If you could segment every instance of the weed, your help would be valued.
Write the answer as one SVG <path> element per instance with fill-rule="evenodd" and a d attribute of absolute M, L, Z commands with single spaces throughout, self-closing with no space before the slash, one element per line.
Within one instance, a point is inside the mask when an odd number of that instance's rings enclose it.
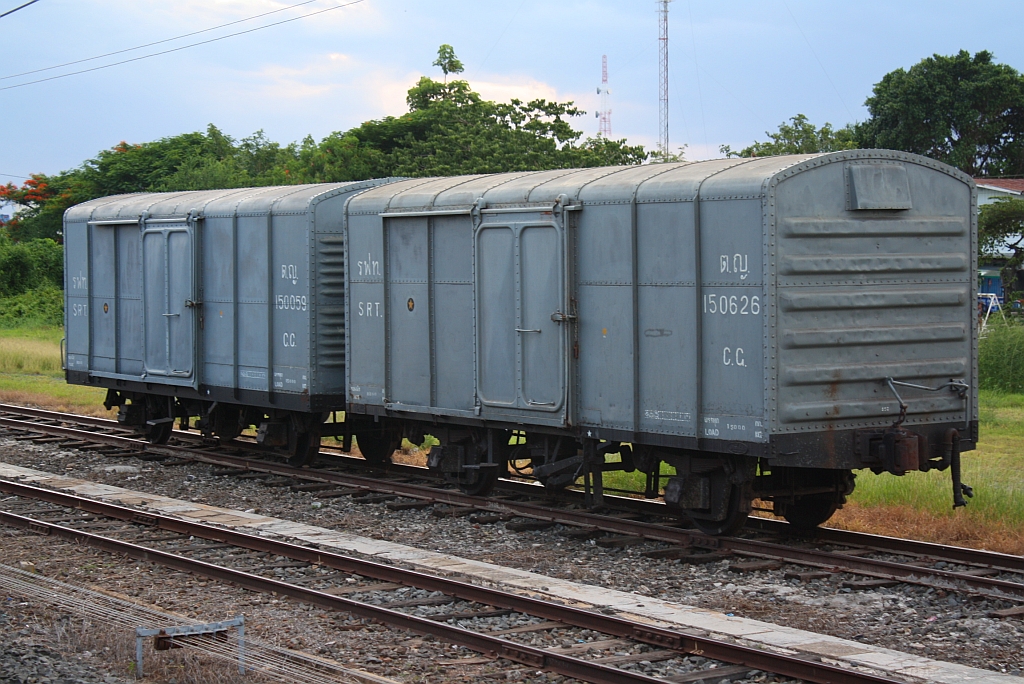
<path fill-rule="evenodd" d="M 1024 392 L 1024 325 L 1008 321 L 995 323 L 988 328 L 986 336 L 979 341 L 979 384 L 982 389 L 1017 393 Z"/>
<path fill-rule="evenodd" d="M 29 339 L 8 336 L 0 338 L 0 373 L 37 374 L 44 374 L 52 376 L 58 376 L 62 373 L 60 348 L 58 344 L 46 339 Z"/>

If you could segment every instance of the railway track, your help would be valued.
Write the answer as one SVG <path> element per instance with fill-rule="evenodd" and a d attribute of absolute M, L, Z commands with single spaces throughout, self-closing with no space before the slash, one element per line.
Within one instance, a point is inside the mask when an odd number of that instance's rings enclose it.
<path fill-rule="evenodd" d="M 521 595 L 261 537 L 15 482 L 2 482 L 2 491 L 18 499 L 0 514 L 4 524 L 93 546 L 105 551 L 234 584 L 253 591 L 283 595 L 326 609 L 342 611 L 420 634 L 431 635 L 493 657 L 590 682 L 612 683 L 695 682 L 701 679 L 744 676 L 754 669 L 812 682 L 843 684 L 892 684 L 900 680 L 785 654 L 757 649 L 714 638 L 665 629 L 615 616 L 527 597 Z M 690 654 L 720 661 L 711 672 L 707 670 L 660 678 L 622 668 L 629 663 L 683 659 Z M 577 645 L 540 648 L 521 642 L 524 635 L 557 632 L 577 641 Z M 488 619 L 511 615 L 529 618 L 529 624 L 505 630 L 487 630 Z M 585 658 L 582 654 L 629 648 L 636 643 L 645 645 L 642 653 Z M 289 580 L 265 576 L 284 567 L 294 571 Z M 413 614 L 410 610 L 427 606 L 437 611 L 427 616 Z M 420 590 L 420 596 L 410 599 L 408 589 Z M 362 598 L 371 595 L 377 599 L 373 604 Z M 225 553 L 225 546 L 243 553 Z"/>
<path fill-rule="evenodd" d="M 868 579 L 848 582 L 852 589 L 870 589 L 900 582 L 995 599 L 1013 604 L 1024 604 L 1024 557 L 837 530 L 820 530 L 809 539 L 793 535 L 787 523 L 752 517 L 745 537 L 710 537 L 689 529 L 680 528 L 664 504 L 621 497 L 607 497 L 611 510 L 603 514 L 581 509 L 579 497 L 569 495 L 560 505 L 538 500 L 540 488 L 526 483 L 504 482 L 501 495 L 486 499 L 439 487 L 422 467 L 394 466 L 365 475 L 348 472 L 355 467 L 367 468 L 364 460 L 332 453 L 332 468 L 297 469 L 236 446 L 234 453 L 204 444 L 198 436 L 176 432 L 180 445 L 151 445 L 133 436 L 114 421 L 0 405 L 0 426 L 18 432 L 24 439 L 59 440 L 71 447 L 101 449 L 174 463 L 193 461 L 214 465 L 216 475 L 275 478 L 274 485 L 287 485 L 323 496 L 351 496 L 362 501 L 385 501 L 393 508 L 434 508 L 434 513 L 471 517 L 481 523 L 504 521 L 509 529 L 527 530 L 563 525 L 575 528 L 570 536 L 595 538 L 600 545 L 619 546 L 654 542 L 662 545 L 643 554 L 698 563 L 738 557 L 734 567 L 739 573 L 779 568 L 779 563 L 799 566 L 789 575 L 800 580 L 819 577 L 824 573 L 847 573 Z M 997 611 L 999 617 L 1024 614 L 1024 605 Z"/>

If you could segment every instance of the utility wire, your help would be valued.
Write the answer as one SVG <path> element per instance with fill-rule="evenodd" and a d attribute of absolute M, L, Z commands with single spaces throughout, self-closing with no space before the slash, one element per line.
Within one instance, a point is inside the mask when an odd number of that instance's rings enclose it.
<path fill-rule="evenodd" d="M 487 61 L 507 31 L 522 9 L 525 4 L 526 0 L 522 0 L 522 1 L 509 20 L 480 64 L 477 68 L 478 72 Z"/>
<path fill-rule="evenodd" d="M 31 0 L 2 14 L 0 14 L 0 19 L 28 6 L 33 4 L 39 0 Z"/>
<path fill-rule="evenodd" d="M 0 173 L 0 176 L 4 176 L 13 178 L 26 179 L 29 177 L 27 176 L 19 175 L 4 173 Z"/>
<path fill-rule="evenodd" d="M 829 75 L 824 65 L 805 34 L 796 17 L 790 8 L 786 0 L 782 0 L 784 5 L 794 22 L 808 47 L 814 56 L 824 74 L 850 117 L 851 121 L 855 119 L 854 115 L 846 103 L 841 94 Z"/>
<path fill-rule="evenodd" d="M 107 68 L 179 51 L 194 47 L 212 43 L 229 38 L 254 32 L 347 7 L 363 2 L 365 0 L 353 0 L 343 4 L 254 28 L 178 47 L 91 68 L 81 70 L 0 88 L 0 91 L 8 90 L 76 75 L 101 70 Z"/>
<path fill-rule="evenodd" d="M 260 14 L 193 32 L 133 47 L 47 67 L 0 77 L 0 80 L 4 80 L 60 68 L 137 50 L 205 33 L 252 20 L 312 3 L 319 0 L 307 0 Z"/>

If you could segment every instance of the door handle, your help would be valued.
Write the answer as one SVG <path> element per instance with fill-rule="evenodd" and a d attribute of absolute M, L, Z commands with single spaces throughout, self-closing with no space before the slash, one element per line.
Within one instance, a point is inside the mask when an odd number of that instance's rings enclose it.
<path fill-rule="evenodd" d="M 162 315 L 166 317 L 180 316 L 180 313 L 163 313 Z"/>
<path fill-rule="evenodd" d="M 522 329 L 517 328 L 515 331 L 521 333 L 540 333 L 543 332 L 539 329 Z"/>

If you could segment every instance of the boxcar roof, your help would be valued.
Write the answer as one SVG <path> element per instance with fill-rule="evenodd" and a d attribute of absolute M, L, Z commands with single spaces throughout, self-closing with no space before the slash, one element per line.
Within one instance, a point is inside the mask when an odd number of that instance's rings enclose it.
<path fill-rule="evenodd" d="M 635 193 L 637 202 L 656 202 L 693 200 L 699 190 L 702 199 L 755 198 L 763 196 L 769 181 L 785 171 L 806 163 L 811 166 L 850 159 L 873 159 L 903 161 L 922 164 L 953 174 L 968 182 L 969 178 L 949 167 L 921 156 L 885 150 L 851 150 L 833 153 L 750 158 L 739 158 L 677 163 L 464 176 L 441 178 L 411 179 L 370 190 L 355 197 L 349 205 L 349 214 L 376 214 L 390 211 L 443 210 L 466 209 L 481 197 L 489 207 L 552 203 L 563 193 L 572 201 L 581 201 L 587 204 L 631 202 Z"/>
<path fill-rule="evenodd" d="M 193 210 L 205 216 L 242 214 L 303 213 L 319 201 L 341 193 L 366 190 L 353 198 L 349 206 L 350 214 L 377 214 L 390 211 L 455 210 L 468 209 L 481 197 L 489 207 L 553 203 L 560 196 L 590 204 L 632 202 L 660 202 L 693 200 L 699 192 L 702 199 L 761 198 L 770 180 L 785 171 L 806 163 L 810 166 L 851 159 L 873 159 L 903 161 L 921 164 L 949 173 L 970 184 L 970 178 L 952 168 L 921 156 L 884 150 L 852 150 L 832 153 L 625 166 L 409 179 L 387 179 L 342 183 L 162 193 L 141 193 L 100 198 L 71 207 L 65 214 L 65 221 L 137 220 L 144 212 L 153 217 L 185 216 Z"/>
<path fill-rule="evenodd" d="M 449 210 L 469 207 L 479 198 L 483 198 L 490 207 L 554 202 L 560 195 L 587 203 L 630 202 L 635 191 L 638 202 L 692 199 L 700 186 L 702 197 L 746 196 L 760 197 L 765 181 L 786 168 L 821 155 L 800 155 L 751 159 L 724 159 L 707 161 L 529 172 L 419 179 L 411 179 L 367 191 L 353 199 L 348 210 L 355 215 L 428 209 Z"/>
<path fill-rule="evenodd" d="M 137 221 L 144 211 L 154 218 L 187 216 L 193 210 L 205 216 L 244 214 L 266 214 L 269 210 L 276 214 L 305 212 L 317 202 L 338 194 L 376 186 L 389 180 L 380 180 L 324 184 L 277 186 L 220 190 L 125 194 L 96 199 L 74 206 L 66 211 L 65 220 L 69 222 L 115 220 Z"/>

